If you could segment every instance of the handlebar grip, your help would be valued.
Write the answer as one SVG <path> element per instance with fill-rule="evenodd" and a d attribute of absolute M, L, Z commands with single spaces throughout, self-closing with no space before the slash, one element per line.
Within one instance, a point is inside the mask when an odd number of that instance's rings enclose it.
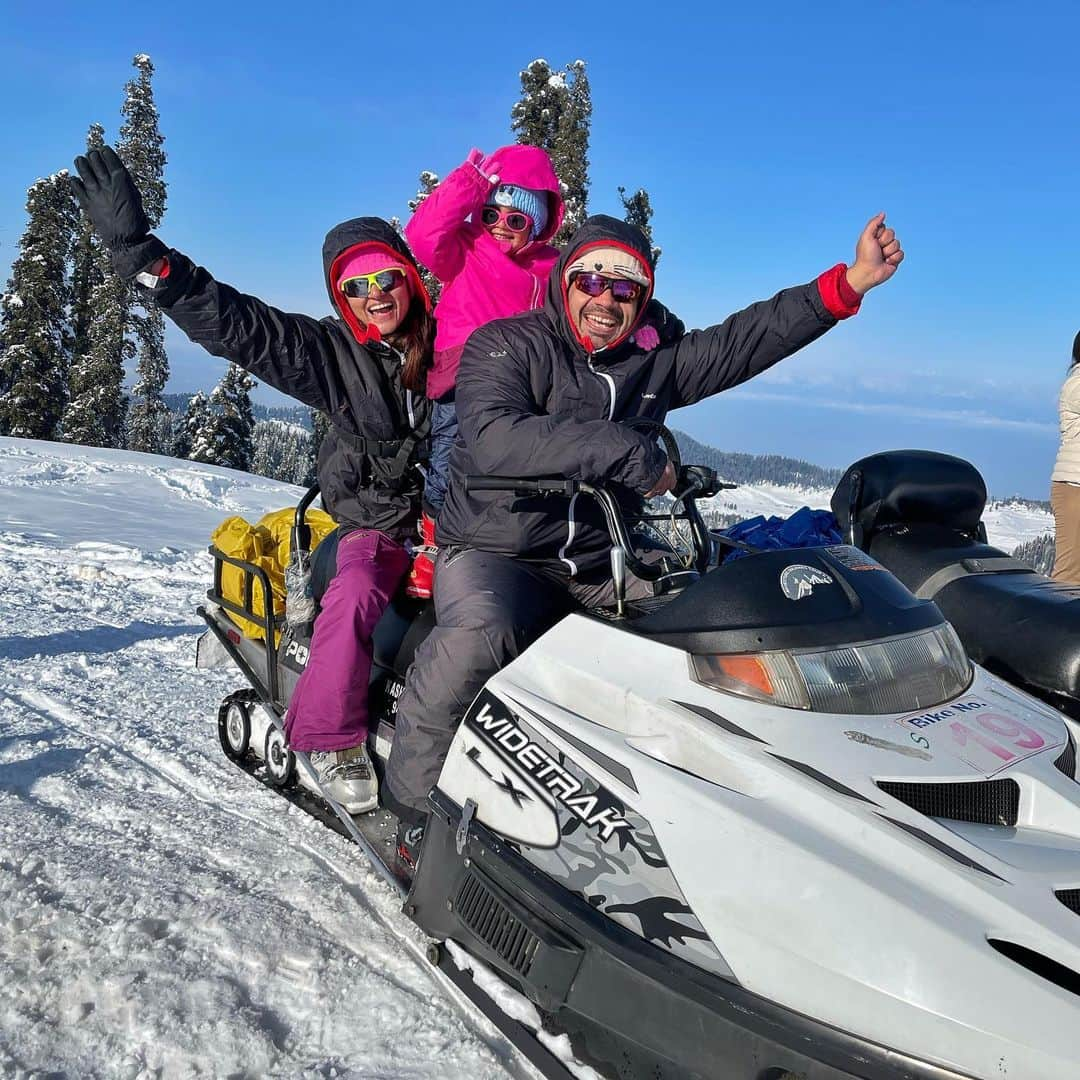
<path fill-rule="evenodd" d="M 522 494 L 555 494 L 568 496 L 577 493 L 578 484 L 577 480 L 561 478 L 535 479 L 478 475 L 470 475 L 465 478 L 467 492 L 482 491 L 510 491 Z"/>

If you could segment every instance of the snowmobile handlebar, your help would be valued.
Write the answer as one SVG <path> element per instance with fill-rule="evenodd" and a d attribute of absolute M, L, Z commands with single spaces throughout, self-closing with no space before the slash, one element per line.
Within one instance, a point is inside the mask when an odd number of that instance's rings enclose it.
<path fill-rule="evenodd" d="M 481 491 L 510 491 L 520 494 L 536 494 L 545 495 L 554 494 L 571 496 L 583 489 L 582 483 L 574 479 L 556 478 L 547 478 L 535 479 L 494 476 L 470 475 L 466 481 L 466 490 L 470 492 Z"/>
<path fill-rule="evenodd" d="M 557 495 L 565 497 L 586 493 L 596 499 L 602 511 L 613 546 L 624 550 L 626 567 L 643 580 L 654 581 L 671 573 L 673 568 L 665 563 L 646 563 L 635 555 L 623 510 L 615 496 L 605 486 L 594 486 L 580 480 L 564 478 L 522 478 L 495 476 L 469 475 L 466 479 L 466 491 L 507 491 L 522 495 Z M 720 481 L 715 471 L 705 466 L 689 465 L 678 467 L 677 481 L 672 493 L 676 501 L 671 516 L 686 520 L 690 526 L 694 549 L 694 568 L 703 574 L 708 567 L 712 553 L 711 538 L 696 505 L 696 499 L 709 497 L 735 485 Z M 680 515 L 674 511 L 680 505 L 684 509 Z"/>

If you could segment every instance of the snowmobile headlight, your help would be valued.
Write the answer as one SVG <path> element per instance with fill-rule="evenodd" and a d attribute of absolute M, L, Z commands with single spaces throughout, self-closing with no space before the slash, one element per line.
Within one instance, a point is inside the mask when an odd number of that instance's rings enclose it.
<path fill-rule="evenodd" d="M 972 667 L 954 630 L 947 623 L 931 629 L 907 635 L 822 650 L 798 650 L 739 655 L 692 656 L 692 669 L 696 680 L 715 689 L 781 706 L 835 714 L 888 714 L 930 708 L 963 692 L 972 678 Z"/>

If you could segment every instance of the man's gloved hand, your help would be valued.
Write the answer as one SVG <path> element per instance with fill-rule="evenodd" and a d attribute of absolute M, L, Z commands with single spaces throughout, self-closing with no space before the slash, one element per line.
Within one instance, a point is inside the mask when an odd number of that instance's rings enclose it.
<path fill-rule="evenodd" d="M 165 245 L 150 234 L 150 226 L 144 210 L 141 197 L 128 170 L 112 148 L 107 146 L 78 157 L 74 163 L 80 179 L 70 178 L 70 184 L 79 203 L 112 257 L 115 268 L 122 277 L 130 278 L 167 252 Z"/>

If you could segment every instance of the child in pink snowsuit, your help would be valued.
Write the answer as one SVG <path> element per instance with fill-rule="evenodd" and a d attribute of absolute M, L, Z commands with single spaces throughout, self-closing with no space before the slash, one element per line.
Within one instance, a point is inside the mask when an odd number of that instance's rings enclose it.
<path fill-rule="evenodd" d="M 449 455 L 457 430 L 454 389 L 461 354 L 469 334 L 488 322 L 542 306 L 549 276 L 560 254 L 549 242 L 561 226 L 565 212 L 557 177 L 547 152 L 532 146 L 511 144 L 485 156 L 474 148 L 462 165 L 452 171 L 418 207 L 404 231 L 414 255 L 444 284 L 436 313 L 438 319 L 433 368 L 428 376 L 427 392 L 433 403 L 430 458 L 424 496 L 423 536 L 426 544 L 434 547 L 434 520 L 445 498 Z"/>

